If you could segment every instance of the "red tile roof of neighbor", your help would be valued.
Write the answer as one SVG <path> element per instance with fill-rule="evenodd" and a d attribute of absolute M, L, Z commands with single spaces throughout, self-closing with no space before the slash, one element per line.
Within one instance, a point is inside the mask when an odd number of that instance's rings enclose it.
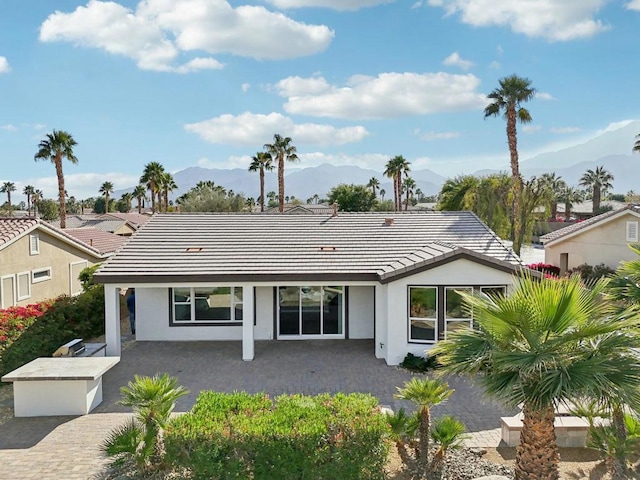
<path fill-rule="evenodd" d="M 19 218 L 0 218 L 0 246 L 5 244 L 32 228 L 34 226 L 38 224 L 38 220 L 26 217 L 21 217 Z"/>
<path fill-rule="evenodd" d="M 97 250 L 102 254 L 108 254 L 116 251 L 128 241 L 128 237 L 121 236 L 95 228 L 90 227 L 65 229 L 65 233 L 90 246 Z"/>

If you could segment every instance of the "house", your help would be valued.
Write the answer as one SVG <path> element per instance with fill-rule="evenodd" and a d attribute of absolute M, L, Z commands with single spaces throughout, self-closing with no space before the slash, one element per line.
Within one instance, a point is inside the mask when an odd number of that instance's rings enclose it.
<path fill-rule="evenodd" d="M 254 359 L 254 340 L 374 339 L 372 353 L 390 364 L 398 364 L 408 352 L 421 355 L 453 329 L 471 326 L 472 319 L 461 307 L 460 291 L 504 292 L 513 282 L 513 275 L 523 268 L 520 259 L 472 212 L 341 213 L 329 215 L 193 214 L 157 214 L 96 272 L 93 279 L 105 285 L 107 354 L 120 355 L 119 290 L 132 287 L 136 290 L 136 339 L 150 341 L 230 340 L 241 341 L 243 360 Z"/>
<path fill-rule="evenodd" d="M 25 305 L 56 297 L 63 294 L 73 295 L 82 291 L 78 276 L 82 269 L 103 261 L 108 254 L 39 219 L 22 217 L 13 218 L 0 218 L 0 308 L 6 308 L 17 305 Z"/>
<path fill-rule="evenodd" d="M 107 256 L 114 253 L 128 241 L 129 237 L 119 235 L 91 227 L 85 227 L 81 228 L 68 228 L 64 230 L 65 233 L 79 241 L 94 248 L 96 250 L 102 255 Z"/>
<path fill-rule="evenodd" d="M 66 228 L 95 228 L 107 232 L 123 236 L 130 236 L 151 217 L 147 215 L 131 214 L 110 213 L 108 214 L 75 214 L 67 215 L 66 220 Z M 59 220 L 50 223 L 59 228 Z"/>
<path fill-rule="evenodd" d="M 318 214 L 331 215 L 334 211 L 334 206 L 326 203 L 316 204 L 301 204 L 285 203 L 283 206 L 283 214 L 288 214 L 292 215 L 301 214 Z M 275 206 L 267 209 L 264 213 L 273 214 L 280 214 L 279 207 Z"/>
<path fill-rule="evenodd" d="M 593 266 L 603 263 L 614 270 L 622 260 L 632 260 L 638 257 L 627 245 L 631 243 L 639 243 L 638 233 L 640 214 L 640 207 L 632 205 L 628 205 L 620 209 L 607 212 L 580 222 L 575 223 L 539 237 L 545 248 L 545 262 L 559 267 L 563 273 L 585 263 Z"/>

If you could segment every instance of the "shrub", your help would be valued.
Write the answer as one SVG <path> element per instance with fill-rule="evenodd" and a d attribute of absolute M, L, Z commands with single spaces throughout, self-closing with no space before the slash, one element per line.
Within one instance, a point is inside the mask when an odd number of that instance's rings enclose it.
<path fill-rule="evenodd" d="M 207 391 L 201 392 L 192 411 L 171 422 L 167 428 L 165 436 L 167 459 L 176 469 L 187 468 L 195 479 L 280 479 L 284 480 L 305 479 L 383 479 L 387 454 L 387 426 L 384 418 L 379 412 L 376 399 L 369 395 L 361 394 L 318 395 L 313 397 L 301 395 L 282 395 L 273 400 L 263 393 L 254 395 L 238 392 L 227 394 Z"/>
<path fill-rule="evenodd" d="M 585 263 L 574 268 L 569 271 L 568 274 L 572 274 L 579 273 L 583 282 L 593 282 L 598 280 L 602 277 L 606 277 L 611 275 L 616 272 L 603 263 L 593 266 L 589 265 Z"/>
<path fill-rule="evenodd" d="M 424 357 L 415 355 L 411 353 L 407 353 L 407 354 L 401 363 L 400 366 L 408 370 L 421 373 L 438 368 L 440 364 L 439 363 L 437 357 L 432 355 L 428 355 Z"/>
<path fill-rule="evenodd" d="M 537 263 L 527 265 L 528 268 L 556 277 L 560 276 L 560 268 L 551 264 L 548 264 L 541 262 Z"/>
<path fill-rule="evenodd" d="M 63 296 L 51 301 L 41 303 L 37 306 L 17 307 L 8 310 L 0 311 L 0 334 L 0 376 L 39 357 L 50 356 L 61 345 L 75 338 L 90 338 L 104 333 L 104 296 L 103 287 L 99 286 L 74 297 Z"/>

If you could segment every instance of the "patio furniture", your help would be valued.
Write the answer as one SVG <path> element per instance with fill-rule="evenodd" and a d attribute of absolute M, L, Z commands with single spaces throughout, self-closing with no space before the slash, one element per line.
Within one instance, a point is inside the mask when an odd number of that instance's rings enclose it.
<path fill-rule="evenodd" d="M 27 417 L 69 415 L 86 415 L 102 402 L 102 375 L 114 366 L 120 361 L 120 357 L 93 357 L 70 357 L 52 358 L 44 357 L 36 359 L 3 376 L 2 382 L 13 382 L 14 398 L 14 413 L 16 417 Z"/>

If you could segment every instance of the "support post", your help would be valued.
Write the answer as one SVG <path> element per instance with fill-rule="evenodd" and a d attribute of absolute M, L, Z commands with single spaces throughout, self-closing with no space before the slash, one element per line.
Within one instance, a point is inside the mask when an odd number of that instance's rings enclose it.
<path fill-rule="evenodd" d="M 253 286 L 242 286 L 243 303 L 242 350 L 242 357 L 244 361 L 252 361 L 255 355 L 254 350 L 254 290 Z"/>
<path fill-rule="evenodd" d="M 105 302 L 105 318 L 106 356 L 121 356 L 121 343 L 120 320 L 120 289 L 114 285 L 105 284 L 104 288 Z"/>

